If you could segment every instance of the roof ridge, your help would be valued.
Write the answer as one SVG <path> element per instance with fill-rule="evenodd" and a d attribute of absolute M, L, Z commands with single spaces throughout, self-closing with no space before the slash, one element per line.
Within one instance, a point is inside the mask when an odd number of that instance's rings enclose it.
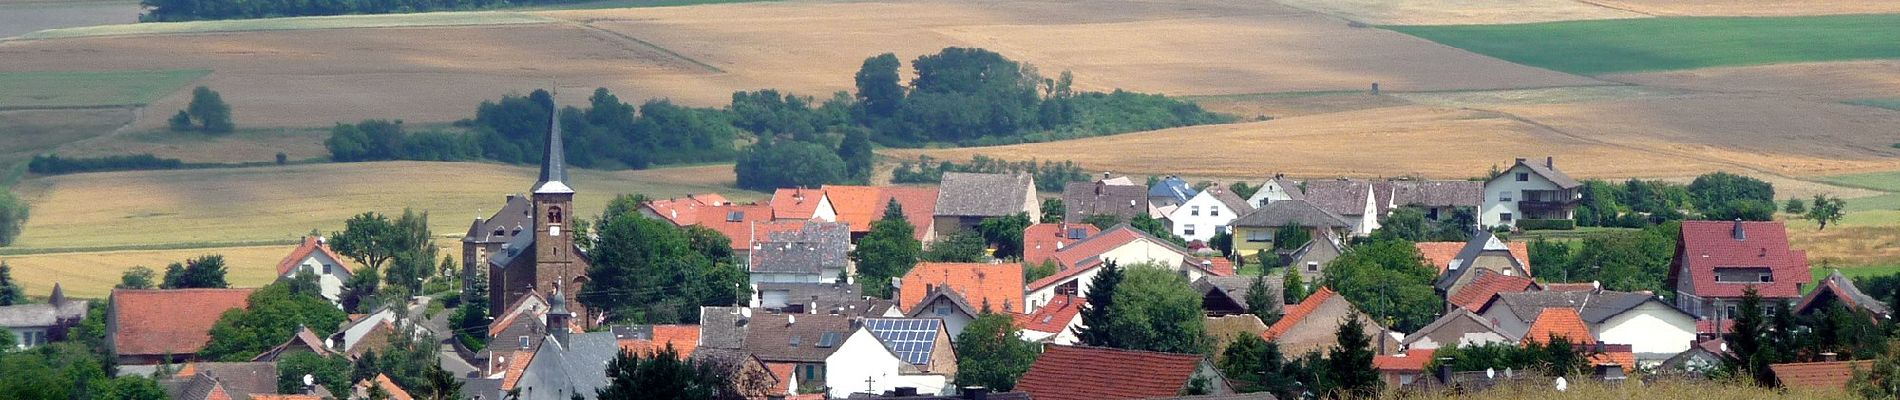
<path fill-rule="evenodd" d="M 1086 351 L 1093 351 L 1097 350 L 1104 351 L 1128 353 L 1142 353 L 1173 357 L 1205 359 L 1204 355 L 1189 353 L 1176 353 L 1146 350 L 1120 348 L 1101 346 L 1092 346 L 1081 344 L 1049 344 L 1048 348 L 1065 348 Z"/>

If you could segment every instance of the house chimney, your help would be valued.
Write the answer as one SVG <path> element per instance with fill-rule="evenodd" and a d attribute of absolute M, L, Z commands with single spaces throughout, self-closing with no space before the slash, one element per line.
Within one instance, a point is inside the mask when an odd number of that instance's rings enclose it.
<path fill-rule="evenodd" d="M 1733 240 L 1742 241 L 1746 240 L 1746 232 L 1743 226 L 1742 218 L 1735 218 L 1732 232 Z"/>
<path fill-rule="evenodd" d="M 966 386 L 961 388 L 961 398 L 967 400 L 986 400 L 989 393 L 989 389 L 982 386 Z"/>
<path fill-rule="evenodd" d="M 1525 163 L 1528 160 L 1525 158 L 1516 158 L 1515 161 L 1516 163 L 1521 164 Z"/>
<path fill-rule="evenodd" d="M 1550 169 L 1554 169 L 1554 156 L 1547 156 L 1546 163 L 1546 167 Z"/>
<path fill-rule="evenodd" d="M 1105 180 L 1110 178 L 1112 174 L 1110 171 L 1104 171 L 1102 175 L 1103 179 Z"/>

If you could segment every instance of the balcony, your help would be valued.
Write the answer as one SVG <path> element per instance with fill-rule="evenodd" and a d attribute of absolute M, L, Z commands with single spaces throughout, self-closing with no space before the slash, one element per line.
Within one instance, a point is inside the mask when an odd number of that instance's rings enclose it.
<path fill-rule="evenodd" d="M 1580 199 L 1572 199 L 1561 201 L 1551 201 L 1523 200 L 1517 202 L 1519 209 L 1526 212 L 1541 211 L 1553 211 L 1574 209 L 1580 203 Z"/>

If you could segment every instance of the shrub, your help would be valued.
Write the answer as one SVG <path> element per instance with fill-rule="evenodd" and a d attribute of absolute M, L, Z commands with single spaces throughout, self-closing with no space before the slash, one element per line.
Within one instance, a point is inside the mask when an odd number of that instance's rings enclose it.
<path fill-rule="evenodd" d="M 133 155 L 119 155 L 89 158 L 63 158 L 54 154 L 36 155 L 29 161 L 28 168 L 29 172 L 40 174 L 58 174 L 90 172 L 137 170 L 177 169 L 183 166 L 181 159 L 159 158 L 149 153 Z"/>
<path fill-rule="evenodd" d="M 1575 220 L 1565 219 L 1522 219 L 1517 222 L 1517 228 L 1524 230 L 1574 230 L 1576 226 Z"/>

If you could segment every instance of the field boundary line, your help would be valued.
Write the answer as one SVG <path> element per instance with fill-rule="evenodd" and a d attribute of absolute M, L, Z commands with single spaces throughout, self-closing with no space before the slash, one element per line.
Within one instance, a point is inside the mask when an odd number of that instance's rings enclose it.
<path fill-rule="evenodd" d="M 1576 2 L 1592 6 L 1628 12 L 1653 17 L 1663 17 L 1663 15 L 1656 14 L 1626 7 L 1620 7 L 1608 4 L 1601 3 L 1593 0 L 1575 0 Z"/>
<path fill-rule="evenodd" d="M 677 59 L 682 60 L 714 73 L 724 74 L 728 72 L 712 65 L 684 55 L 659 45 L 631 36 L 593 25 L 589 22 L 556 19 L 582 29 L 607 35 L 611 38 L 629 41 Z"/>
<path fill-rule="evenodd" d="M 240 247 L 258 247 L 296 244 L 299 240 L 291 239 L 273 239 L 271 240 L 257 240 L 222 242 L 201 242 L 106 246 L 50 247 L 0 248 L 0 255 L 14 256 L 29 255 L 116 252 L 183 250 Z"/>

